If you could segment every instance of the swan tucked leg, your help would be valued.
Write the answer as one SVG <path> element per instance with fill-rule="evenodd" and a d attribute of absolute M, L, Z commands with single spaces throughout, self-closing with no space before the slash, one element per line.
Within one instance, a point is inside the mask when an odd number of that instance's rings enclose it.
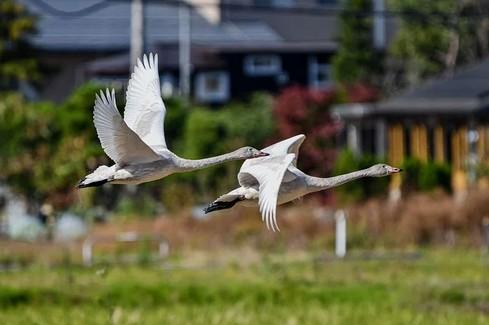
<path fill-rule="evenodd" d="M 236 203 L 243 200 L 243 198 L 239 197 L 238 197 L 231 201 L 219 201 L 217 200 L 211 203 L 205 208 L 204 209 L 204 213 L 206 214 L 215 211 L 219 210 L 232 208 Z"/>
<path fill-rule="evenodd" d="M 251 189 L 238 188 L 230 192 L 221 196 L 207 206 L 204 210 L 205 214 L 215 211 L 219 210 L 232 208 L 236 203 L 247 200 L 257 199 L 258 194 L 256 190 L 252 191 Z M 254 195 L 250 192 L 255 192 Z"/>
<path fill-rule="evenodd" d="M 80 188 L 100 186 L 106 183 L 113 177 L 115 170 L 115 165 L 110 167 L 104 165 L 98 167 L 95 171 L 88 175 L 82 180 L 79 183 L 77 187 Z"/>

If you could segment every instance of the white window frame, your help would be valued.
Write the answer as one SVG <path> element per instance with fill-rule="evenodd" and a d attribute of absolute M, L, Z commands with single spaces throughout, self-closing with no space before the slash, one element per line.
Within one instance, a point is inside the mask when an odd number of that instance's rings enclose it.
<path fill-rule="evenodd" d="M 280 74 L 282 70 L 282 64 L 281 59 L 279 55 L 271 54 L 249 54 L 244 59 L 244 71 L 247 75 L 252 76 L 271 76 Z M 270 65 L 266 66 L 262 66 L 256 65 L 256 59 L 264 59 L 262 58 L 270 59 Z"/>
<path fill-rule="evenodd" d="M 207 71 L 197 73 L 195 81 L 195 96 L 197 101 L 205 103 L 212 102 L 226 102 L 230 97 L 230 81 L 229 74 L 225 71 Z M 205 88 L 206 84 L 207 78 L 217 78 L 219 83 L 218 90 L 214 91 L 210 91 Z"/>
<path fill-rule="evenodd" d="M 319 63 L 317 57 L 318 56 L 311 56 L 308 61 L 309 87 L 317 89 L 324 89 L 330 87 L 332 84 L 332 79 L 324 80 L 322 81 L 318 80 L 319 73 L 322 72 L 331 77 L 331 65 L 327 63 Z"/>

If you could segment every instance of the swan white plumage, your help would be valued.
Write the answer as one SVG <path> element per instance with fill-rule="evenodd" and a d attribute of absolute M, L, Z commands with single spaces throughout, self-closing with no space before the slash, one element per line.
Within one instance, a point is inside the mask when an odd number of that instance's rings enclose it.
<path fill-rule="evenodd" d="M 143 56 L 143 61 L 139 60 L 130 78 L 126 95 L 126 104 L 123 119 L 117 108 L 114 90 L 101 91 L 96 97 L 93 117 L 96 130 L 103 149 L 108 156 L 116 163 L 111 166 L 100 166 L 95 171 L 88 175 L 78 184 L 79 188 L 101 185 L 108 182 L 118 184 L 137 184 L 162 178 L 174 173 L 200 169 L 228 161 L 261 157 L 269 155 L 251 147 L 244 147 L 230 153 L 210 158 L 197 160 L 190 160 L 179 157 L 168 149 L 164 135 L 164 122 L 166 109 L 161 97 L 157 55 Z"/>
<path fill-rule="evenodd" d="M 272 145 L 262 150 L 270 156 L 245 161 L 238 174 L 239 187 L 220 197 L 203 210 L 207 213 L 217 210 L 230 208 L 238 203 L 246 206 L 258 204 L 263 220 L 268 228 L 274 231 L 279 229 L 276 218 L 276 206 L 294 200 L 307 194 L 338 186 L 356 179 L 366 177 L 380 177 L 400 172 L 400 169 L 384 164 L 378 164 L 366 169 L 346 174 L 328 178 L 320 178 L 311 176 L 304 173 L 296 167 L 299 149 L 306 136 L 300 134 Z"/>

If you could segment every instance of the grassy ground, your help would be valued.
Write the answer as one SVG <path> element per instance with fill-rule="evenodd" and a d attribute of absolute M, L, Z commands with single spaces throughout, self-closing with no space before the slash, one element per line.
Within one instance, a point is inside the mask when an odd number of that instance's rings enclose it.
<path fill-rule="evenodd" d="M 224 266 L 186 269 L 176 268 L 121 266 L 102 269 L 57 268 L 53 269 L 35 268 L 20 272 L 0 273 L 0 324 L 258 324 L 489 324 L 489 258 L 475 251 L 437 251 L 426 251 L 417 260 L 364 260 L 354 259 L 342 261 L 291 261 L 285 256 L 264 256 L 261 262 L 250 266 L 239 266 L 238 262 Z"/>

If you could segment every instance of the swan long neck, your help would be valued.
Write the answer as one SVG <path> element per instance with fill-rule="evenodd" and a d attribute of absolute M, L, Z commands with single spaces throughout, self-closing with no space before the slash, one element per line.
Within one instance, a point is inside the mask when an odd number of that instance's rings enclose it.
<path fill-rule="evenodd" d="M 327 178 L 323 178 L 315 177 L 307 175 L 306 180 L 308 191 L 310 193 L 324 190 L 344 184 L 357 179 L 366 177 L 370 176 L 368 169 L 364 169 L 358 171 Z"/>
<path fill-rule="evenodd" d="M 220 164 L 225 162 L 243 159 L 237 152 L 230 152 L 232 153 L 223 154 L 218 156 L 202 159 L 193 160 L 191 159 L 186 159 L 178 157 L 175 158 L 175 162 L 180 171 L 183 172 L 201 169 L 209 167 Z"/>

